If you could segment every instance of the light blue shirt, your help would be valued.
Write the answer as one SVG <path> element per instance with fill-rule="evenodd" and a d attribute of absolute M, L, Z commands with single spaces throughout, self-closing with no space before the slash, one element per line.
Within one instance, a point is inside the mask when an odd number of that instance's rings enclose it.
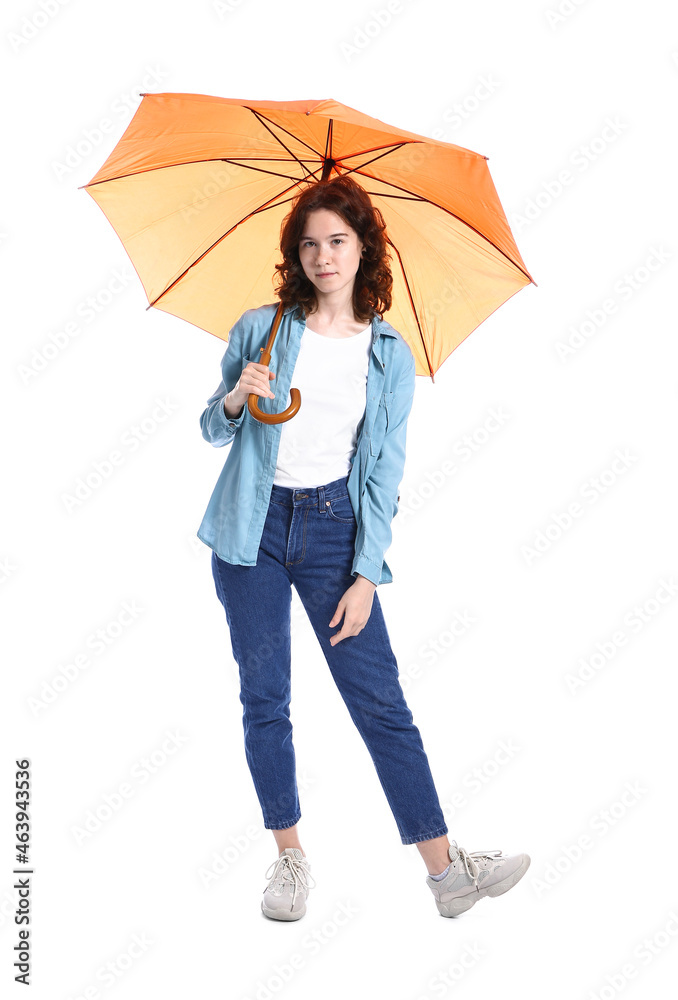
<path fill-rule="evenodd" d="M 225 561 L 246 566 L 256 565 L 259 546 L 268 509 L 283 424 L 264 424 L 251 416 L 246 403 L 237 419 L 226 416 L 223 405 L 226 394 L 233 389 L 248 361 L 258 362 L 269 336 L 278 302 L 245 311 L 229 332 L 227 348 L 221 362 L 222 378 L 199 420 L 204 439 L 216 447 L 232 445 L 196 535 Z M 372 345 L 367 376 L 365 413 L 358 427 L 356 447 L 346 484 L 357 522 L 352 576 L 363 575 L 376 584 L 392 583 L 392 574 L 383 556 L 392 540 L 391 523 L 398 510 L 399 490 L 404 470 L 407 421 L 413 404 L 415 380 L 415 359 L 405 339 L 378 314 L 372 320 Z M 265 412 L 280 412 L 289 406 L 293 374 L 305 325 L 300 309 L 288 306 L 283 313 L 267 367 L 277 376 L 270 384 L 276 398 L 259 397 L 259 408 Z"/>

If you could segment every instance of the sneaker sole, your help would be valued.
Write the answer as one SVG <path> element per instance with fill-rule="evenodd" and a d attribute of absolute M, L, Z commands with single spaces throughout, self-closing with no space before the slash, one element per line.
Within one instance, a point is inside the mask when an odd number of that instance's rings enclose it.
<path fill-rule="evenodd" d="M 479 900 L 487 896 L 496 897 L 508 891 L 521 879 L 528 869 L 531 862 L 529 855 L 525 854 L 521 865 L 507 878 L 487 888 L 455 898 L 446 903 L 435 902 L 441 916 L 448 917 L 454 917 L 468 910 Z"/>
<path fill-rule="evenodd" d="M 306 907 L 304 906 L 303 910 L 296 911 L 286 910 L 273 910 L 266 907 L 262 900 L 261 904 L 261 908 L 264 915 L 272 919 L 283 920 L 295 920 L 304 916 L 306 912 Z"/>

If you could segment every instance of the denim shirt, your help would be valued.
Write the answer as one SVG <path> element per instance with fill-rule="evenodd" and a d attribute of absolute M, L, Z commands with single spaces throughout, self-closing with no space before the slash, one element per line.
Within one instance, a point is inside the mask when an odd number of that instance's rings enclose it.
<path fill-rule="evenodd" d="M 251 416 L 246 403 L 238 418 L 227 417 L 223 407 L 225 395 L 233 389 L 248 361 L 258 362 L 270 332 L 278 302 L 245 311 L 230 330 L 226 350 L 221 362 L 222 380 L 199 418 L 203 438 L 215 447 L 232 445 L 196 535 L 225 561 L 253 567 L 256 563 L 274 477 L 283 424 L 264 424 Z M 352 574 L 365 576 L 377 585 L 392 582 L 392 574 L 383 556 L 392 540 L 391 523 L 398 510 L 399 489 L 404 469 L 407 420 L 413 403 L 415 380 L 415 360 L 408 343 L 378 313 L 372 320 L 372 343 L 367 374 L 365 411 L 358 426 L 357 442 L 346 486 L 357 522 Z M 280 412 L 291 402 L 289 392 L 305 326 L 302 310 L 294 306 L 284 309 L 267 367 L 277 376 L 269 385 L 276 398 L 258 397 L 261 411 Z"/>

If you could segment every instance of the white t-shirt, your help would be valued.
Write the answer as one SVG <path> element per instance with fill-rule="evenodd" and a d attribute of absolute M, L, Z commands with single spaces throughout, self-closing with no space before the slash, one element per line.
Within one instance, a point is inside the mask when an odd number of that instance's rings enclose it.
<path fill-rule="evenodd" d="M 372 344 L 372 324 L 352 337 L 332 338 L 319 334 L 305 326 L 292 379 L 292 386 L 300 389 L 301 405 L 295 416 L 283 424 L 273 484 L 294 488 L 323 485 L 349 474 L 357 439 L 357 427 L 365 411 L 367 374 Z M 284 409 L 291 403 L 289 394 Z"/>

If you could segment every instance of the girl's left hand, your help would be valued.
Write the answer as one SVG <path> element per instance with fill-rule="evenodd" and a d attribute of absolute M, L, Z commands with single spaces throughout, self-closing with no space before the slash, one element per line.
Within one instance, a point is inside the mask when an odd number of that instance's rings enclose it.
<path fill-rule="evenodd" d="M 364 577 L 358 576 L 355 582 L 345 591 L 338 604 L 334 615 L 329 623 L 330 627 L 337 626 L 343 614 L 344 620 L 340 631 L 330 637 L 330 643 L 334 645 L 349 636 L 356 635 L 363 629 L 370 617 L 376 584 Z"/>

